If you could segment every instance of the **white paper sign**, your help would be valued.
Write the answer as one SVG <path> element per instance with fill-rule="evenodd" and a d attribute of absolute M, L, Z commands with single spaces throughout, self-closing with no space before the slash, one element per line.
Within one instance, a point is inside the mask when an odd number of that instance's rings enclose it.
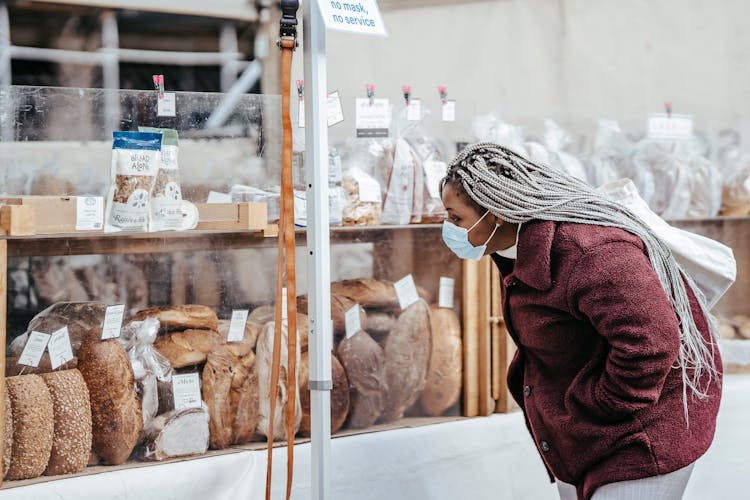
<path fill-rule="evenodd" d="M 76 198 L 76 220 L 75 229 L 79 231 L 90 230 L 101 230 L 103 227 L 104 211 L 104 201 L 103 197 L 93 196 L 80 196 Z"/>
<path fill-rule="evenodd" d="M 446 175 L 448 166 L 445 162 L 430 160 L 426 160 L 423 164 L 425 175 L 425 181 L 430 197 L 436 199 L 440 199 L 440 182 Z"/>
<path fill-rule="evenodd" d="M 305 128 L 305 103 L 303 99 L 299 99 L 298 104 L 298 127 L 301 128 Z"/>
<path fill-rule="evenodd" d="M 446 277 L 441 277 L 439 283 L 439 295 L 438 306 L 442 308 L 453 308 L 454 304 L 454 295 L 455 279 Z"/>
<path fill-rule="evenodd" d="M 117 338 L 120 336 L 125 307 L 124 305 L 113 305 L 107 307 L 103 324 L 101 338 L 103 340 Z"/>
<path fill-rule="evenodd" d="M 401 309 L 405 309 L 419 300 L 419 296 L 412 275 L 409 274 L 394 284 Z"/>
<path fill-rule="evenodd" d="M 287 295 L 287 288 L 283 286 L 282 291 L 282 302 L 281 306 L 282 308 L 281 315 L 282 317 L 282 321 L 287 320 L 288 315 L 287 304 L 288 306 Z"/>
<path fill-rule="evenodd" d="M 352 175 L 357 182 L 359 191 L 359 198 L 361 202 L 376 203 L 381 203 L 382 199 L 380 186 L 378 182 L 369 176 L 363 175 L 359 175 L 353 171 Z"/>
<path fill-rule="evenodd" d="M 662 113 L 648 114 L 648 138 L 658 140 L 684 140 L 693 138 L 693 120 L 691 115 L 669 115 Z"/>
<path fill-rule="evenodd" d="M 341 100 L 338 91 L 330 92 L 327 99 L 327 125 L 330 127 L 344 121 L 343 110 Z M 306 122 L 304 100 L 300 99 L 298 106 L 298 128 L 305 128 Z"/>
<path fill-rule="evenodd" d="M 51 334 L 47 345 L 47 349 L 49 353 L 52 369 L 55 369 L 73 359 L 73 355 L 67 326 L 66 326 Z"/>
<path fill-rule="evenodd" d="M 355 127 L 357 130 L 357 137 L 363 138 L 370 137 L 388 137 L 388 131 L 390 124 L 390 107 L 389 100 L 384 98 L 379 98 L 371 100 L 368 98 L 357 98 L 355 101 Z"/>
<path fill-rule="evenodd" d="M 174 93 L 164 93 L 163 96 L 158 97 L 157 110 L 157 116 L 164 117 L 176 117 L 176 98 Z"/>
<path fill-rule="evenodd" d="M 442 120 L 445 122 L 455 122 L 456 118 L 456 102 L 453 100 L 448 100 L 443 103 L 442 108 Z"/>
<path fill-rule="evenodd" d="M 201 402 L 200 381 L 198 373 L 192 373 L 188 374 L 174 374 L 172 378 L 174 405 L 176 410 L 191 408 L 201 408 Z"/>
<path fill-rule="evenodd" d="M 408 121 L 418 121 L 422 119 L 421 112 L 421 100 L 417 99 L 412 99 L 409 103 L 406 108 L 406 115 Z"/>
<path fill-rule="evenodd" d="M 34 367 L 38 367 L 41 358 L 50 339 L 50 335 L 40 332 L 32 331 L 20 356 L 18 362 L 18 364 Z"/>
<path fill-rule="evenodd" d="M 345 326 L 346 338 L 350 338 L 361 330 L 362 330 L 360 318 L 360 306 L 357 304 L 345 312 Z"/>
<path fill-rule="evenodd" d="M 249 310 L 233 310 L 226 342 L 241 342 L 244 338 L 244 334 L 248 316 L 249 314 Z"/>
<path fill-rule="evenodd" d="M 365 0 L 350 2 L 342 1 L 318 0 L 318 4 L 327 29 L 330 29 L 365 35 L 378 36 L 387 36 L 387 32 L 383 23 L 376 0 Z"/>

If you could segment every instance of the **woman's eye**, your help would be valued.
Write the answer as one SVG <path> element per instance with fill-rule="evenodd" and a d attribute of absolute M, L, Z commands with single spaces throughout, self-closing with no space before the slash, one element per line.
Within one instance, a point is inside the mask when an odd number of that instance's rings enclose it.
<path fill-rule="evenodd" d="M 451 214 L 450 219 L 453 223 L 457 223 L 460 222 L 460 218 L 454 215 L 452 215 Z"/>

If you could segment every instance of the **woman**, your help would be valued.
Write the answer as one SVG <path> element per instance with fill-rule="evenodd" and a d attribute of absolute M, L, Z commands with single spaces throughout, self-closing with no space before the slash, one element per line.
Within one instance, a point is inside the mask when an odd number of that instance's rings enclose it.
<path fill-rule="evenodd" d="M 527 426 L 552 479 L 556 479 L 561 499 L 681 499 L 695 461 L 708 449 L 714 434 L 721 393 L 721 362 L 703 297 L 690 278 L 682 275 L 668 248 L 635 215 L 570 175 L 533 163 L 500 146 L 483 142 L 468 147 L 452 162 L 442 183 L 442 199 L 449 215 L 442 230 L 445 243 L 461 258 L 477 259 L 490 254 L 501 272 L 505 323 L 518 348 L 508 372 L 508 387 L 523 411 Z"/>

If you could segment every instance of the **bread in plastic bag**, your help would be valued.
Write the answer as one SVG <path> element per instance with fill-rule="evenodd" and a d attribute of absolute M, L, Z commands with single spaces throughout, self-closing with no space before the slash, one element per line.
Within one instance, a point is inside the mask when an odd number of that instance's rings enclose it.
<path fill-rule="evenodd" d="M 617 122 L 603 119 L 599 121 L 594 141 L 593 152 L 589 155 L 587 163 L 588 181 L 592 186 L 597 187 L 613 182 L 628 175 L 634 147 L 633 143 L 620 128 Z"/>
<path fill-rule="evenodd" d="M 576 157 L 566 151 L 571 142 L 571 137 L 569 133 L 552 120 L 544 120 L 544 144 L 549 153 L 549 165 L 562 171 L 585 182 L 588 181 L 586 169 L 581 161 Z"/>

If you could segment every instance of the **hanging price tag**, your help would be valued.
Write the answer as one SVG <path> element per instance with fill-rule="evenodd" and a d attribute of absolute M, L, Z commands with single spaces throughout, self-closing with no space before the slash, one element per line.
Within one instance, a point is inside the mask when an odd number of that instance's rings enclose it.
<path fill-rule="evenodd" d="M 18 364 L 34 367 L 38 367 L 41 358 L 50 339 L 50 335 L 40 332 L 32 331 L 20 356 L 18 362 Z"/>
<path fill-rule="evenodd" d="M 51 364 L 53 370 L 73 359 L 73 355 L 67 326 L 66 326 L 51 334 L 47 345 L 47 349 L 49 353 Z"/>
<path fill-rule="evenodd" d="M 412 275 L 409 274 L 394 284 L 401 309 L 405 309 L 419 300 L 419 296 Z"/>
<path fill-rule="evenodd" d="M 447 173 L 447 165 L 445 162 L 430 160 L 423 161 L 423 166 L 425 174 L 425 181 L 428 192 L 431 198 L 440 199 L 440 183 Z"/>
<path fill-rule="evenodd" d="M 248 316 L 249 314 L 249 310 L 233 310 L 229 330 L 227 336 L 227 342 L 239 342 L 243 340 Z"/>
<path fill-rule="evenodd" d="M 174 374 L 172 378 L 174 405 L 176 410 L 191 408 L 201 408 L 201 402 L 200 381 L 198 373 L 192 373 L 188 374 Z"/>
<path fill-rule="evenodd" d="M 345 326 L 346 338 L 350 338 L 361 330 L 362 330 L 360 318 L 360 306 L 357 304 L 345 312 Z"/>
<path fill-rule="evenodd" d="M 287 303 L 288 305 L 287 298 L 287 288 L 283 286 L 282 291 L 282 305 L 281 303 L 282 311 L 281 310 L 282 321 L 284 321 L 288 319 Z"/>
<path fill-rule="evenodd" d="M 455 279 L 446 277 L 441 277 L 439 284 L 439 297 L 438 306 L 442 308 L 453 308 L 454 304 L 454 293 Z"/>
<path fill-rule="evenodd" d="M 305 128 L 305 104 L 303 99 L 298 100 L 298 127 L 301 128 Z"/>
<path fill-rule="evenodd" d="M 648 135 L 649 139 L 660 140 L 687 140 L 693 138 L 693 120 L 691 115 L 669 115 L 665 113 L 648 114 Z"/>
<path fill-rule="evenodd" d="M 80 196 L 76 198 L 76 221 L 75 228 L 77 231 L 94 230 L 101 230 L 103 226 L 104 210 L 104 202 L 103 197 L 93 196 Z"/>
<path fill-rule="evenodd" d="M 389 100 L 384 98 L 368 99 L 370 98 L 357 98 L 355 102 L 356 110 L 355 124 L 358 138 L 381 138 L 388 137 L 390 122 L 390 109 Z"/>
<path fill-rule="evenodd" d="M 176 97 L 174 93 L 165 93 L 158 97 L 157 110 L 157 116 L 162 117 L 176 117 Z"/>
<path fill-rule="evenodd" d="M 113 305 L 107 307 L 103 324 L 101 338 L 103 340 L 115 338 L 118 338 L 120 335 L 124 313 L 125 305 Z"/>
<path fill-rule="evenodd" d="M 417 99 L 409 100 L 409 103 L 406 108 L 406 115 L 408 121 L 417 121 L 421 120 L 422 116 L 421 105 L 421 100 Z"/>
<path fill-rule="evenodd" d="M 344 121 L 344 118 L 341 100 L 338 91 L 334 91 L 329 94 L 327 104 L 327 123 L 329 127 L 335 125 Z"/>
<path fill-rule="evenodd" d="M 442 103 L 442 120 L 445 122 L 455 122 L 456 118 L 456 104 L 455 100 L 448 100 Z"/>

